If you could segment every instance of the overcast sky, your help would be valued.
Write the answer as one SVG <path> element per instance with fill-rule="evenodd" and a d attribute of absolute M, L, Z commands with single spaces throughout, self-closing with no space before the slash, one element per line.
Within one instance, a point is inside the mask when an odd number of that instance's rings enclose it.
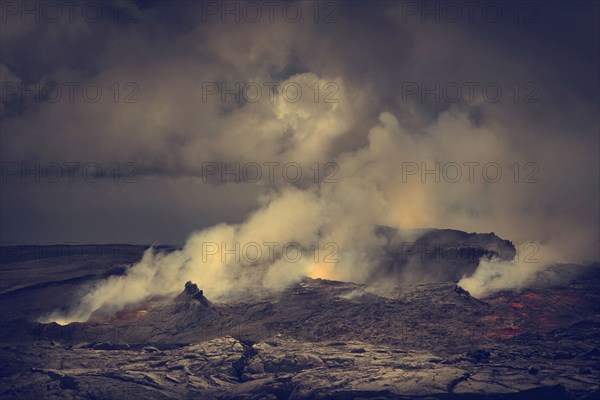
<path fill-rule="evenodd" d="M 121 242 L 182 244 L 192 232 L 223 222 L 238 224 L 277 194 L 297 189 L 326 204 L 319 212 L 341 204 L 347 219 L 357 218 L 361 224 L 379 223 L 401 228 L 437 227 L 496 233 L 507 239 L 563 246 L 566 254 L 598 259 L 599 183 L 599 3 L 594 1 L 542 2 L 420 2 L 416 1 L 284 2 L 196 2 L 188 1 L 84 2 L 72 7 L 57 3 L 2 1 L 0 39 L 2 184 L 0 206 L 1 242 Z M 290 206 L 289 214 L 304 212 Z"/>

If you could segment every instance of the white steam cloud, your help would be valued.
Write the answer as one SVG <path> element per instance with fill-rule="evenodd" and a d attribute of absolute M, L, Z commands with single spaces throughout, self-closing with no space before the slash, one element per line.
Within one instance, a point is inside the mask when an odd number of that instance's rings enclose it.
<path fill-rule="evenodd" d="M 196 282 L 212 300 L 225 300 L 266 290 L 279 290 L 307 276 L 363 282 L 367 281 L 382 254 L 382 240 L 372 229 L 378 224 L 402 228 L 449 227 L 471 231 L 494 231 L 502 237 L 518 241 L 537 241 L 541 232 L 539 224 L 528 230 L 531 222 L 540 220 L 525 207 L 545 186 L 535 185 L 525 190 L 509 178 L 493 183 L 463 179 L 460 183 L 439 182 L 433 177 L 403 174 L 404 163 L 425 163 L 430 170 L 438 162 L 494 161 L 506 169 L 522 156 L 494 129 L 475 125 L 464 111 L 454 108 L 441 114 L 437 121 L 417 135 L 403 129 L 393 114 L 385 112 L 380 115 L 378 124 L 369 131 L 367 145 L 355 151 L 341 154 L 335 161 L 339 168 L 337 183 L 320 183 L 301 188 L 285 183 L 266 189 L 261 204 L 241 225 L 221 224 L 192 234 L 182 250 L 163 255 L 148 249 L 140 262 L 131 267 L 124 276 L 114 276 L 99 283 L 68 312 L 55 311 L 42 320 L 62 322 L 85 321 L 97 309 L 113 312 L 133 303 L 152 297 L 180 292 L 187 279 Z M 474 274 L 459 283 L 477 297 L 495 290 L 523 285 L 547 258 L 556 261 L 575 254 L 584 255 L 587 242 L 558 243 L 547 240 L 540 248 L 539 264 L 505 263 L 482 261 Z M 321 248 L 318 257 L 313 251 L 292 262 L 283 253 L 283 246 L 296 242 L 303 250 Z M 546 222 L 550 225 L 557 224 L 569 215 L 557 214 Z M 242 250 L 254 245 L 251 257 L 245 257 Z M 314 148 L 319 154 L 326 142 Z M 553 248 L 561 248 L 560 252 L 548 253 Z M 255 258 L 257 245 L 262 254 Z"/>
<path fill-rule="evenodd" d="M 535 273 L 547 266 L 540 264 L 531 264 L 513 261 L 509 262 L 504 262 L 497 259 L 489 260 L 481 258 L 478 268 L 472 275 L 463 277 L 457 284 L 479 299 L 493 293 L 504 289 L 521 288 L 530 284 L 535 277 Z"/>

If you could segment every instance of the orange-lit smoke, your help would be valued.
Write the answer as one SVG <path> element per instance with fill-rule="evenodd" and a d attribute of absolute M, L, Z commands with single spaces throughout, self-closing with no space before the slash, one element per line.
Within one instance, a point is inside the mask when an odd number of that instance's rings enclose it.
<path fill-rule="evenodd" d="M 336 280 L 340 278 L 336 273 L 335 268 L 336 264 L 320 262 L 314 264 L 309 267 L 307 275 L 309 278 L 318 279 Z"/>

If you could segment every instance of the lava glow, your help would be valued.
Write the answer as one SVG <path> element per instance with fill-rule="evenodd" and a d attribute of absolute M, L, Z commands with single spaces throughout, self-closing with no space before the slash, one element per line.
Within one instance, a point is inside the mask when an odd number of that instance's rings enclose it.
<path fill-rule="evenodd" d="M 322 263 L 316 263 L 311 266 L 308 271 L 307 276 L 313 279 L 321 279 L 336 280 L 337 277 L 335 273 L 334 268 L 335 264 L 331 263 L 326 263 L 320 262 Z"/>
<path fill-rule="evenodd" d="M 149 312 L 145 309 L 132 309 L 128 310 L 123 310 L 117 313 L 114 318 L 111 319 L 110 322 L 121 321 L 135 320 L 136 319 L 145 317 L 148 313 Z"/>

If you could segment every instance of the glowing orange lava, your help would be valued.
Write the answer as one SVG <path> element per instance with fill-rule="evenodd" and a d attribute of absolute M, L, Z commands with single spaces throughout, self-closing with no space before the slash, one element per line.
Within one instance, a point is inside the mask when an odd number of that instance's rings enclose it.
<path fill-rule="evenodd" d="M 336 275 L 334 269 L 335 264 L 331 263 L 316 263 L 309 267 L 307 275 L 309 278 L 318 279 L 322 279 L 335 280 L 337 276 Z"/>
<path fill-rule="evenodd" d="M 127 310 L 123 310 L 119 312 L 117 312 L 115 316 L 110 320 L 110 322 L 121 321 L 127 321 L 145 317 L 148 313 L 149 312 L 145 309 L 131 309 Z"/>
<path fill-rule="evenodd" d="M 541 295 L 536 293 L 530 292 L 528 292 L 523 296 L 530 300 L 540 301 L 544 301 L 544 297 Z"/>
<path fill-rule="evenodd" d="M 519 302 L 515 301 L 512 301 L 509 303 L 510 307 L 511 307 L 515 309 L 522 309 L 526 306 L 525 305 Z"/>

